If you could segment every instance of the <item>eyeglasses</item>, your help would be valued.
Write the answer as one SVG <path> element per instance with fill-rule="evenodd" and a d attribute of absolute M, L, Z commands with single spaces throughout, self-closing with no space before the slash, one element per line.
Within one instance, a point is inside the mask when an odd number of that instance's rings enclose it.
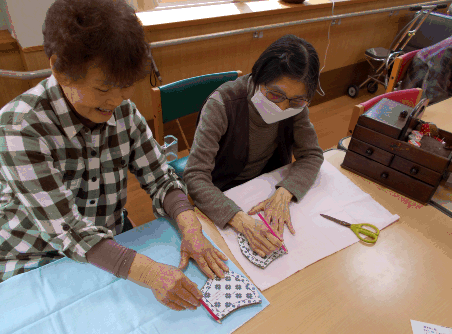
<path fill-rule="evenodd" d="M 289 106 L 294 107 L 299 107 L 303 108 L 307 106 L 309 104 L 309 100 L 305 98 L 301 98 L 291 99 L 287 98 L 284 94 L 271 90 L 269 90 L 265 85 L 264 87 L 266 91 L 265 95 L 267 99 L 275 103 L 280 103 L 286 100 L 286 99 L 289 100 Z"/>

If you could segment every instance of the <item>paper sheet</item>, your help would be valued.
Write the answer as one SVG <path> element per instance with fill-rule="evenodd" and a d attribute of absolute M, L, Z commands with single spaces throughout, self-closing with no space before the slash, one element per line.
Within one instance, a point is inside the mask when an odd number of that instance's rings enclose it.
<path fill-rule="evenodd" d="M 449 328 L 436 325 L 422 322 L 413 320 L 411 320 L 411 324 L 413 332 L 413 334 L 452 334 L 452 328 Z"/>
<path fill-rule="evenodd" d="M 270 304 L 259 291 L 262 303 L 245 307 L 230 314 L 219 325 L 201 305 L 197 310 L 174 311 L 159 303 L 155 298 L 151 290 L 114 276 L 89 264 L 78 263 L 67 258 L 63 258 L 32 271 L 15 276 L 0 284 L 0 333 L 49 334 L 103 333 L 114 334 L 145 334 L 184 333 L 192 334 L 207 333 L 231 333 Z M 118 243 L 136 250 L 159 262 L 178 266 L 180 259 L 180 237 L 173 224 L 165 219 L 161 218 L 114 237 Z M 189 265 L 184 272 L 201 289 L 207 280 L 191 259 Z M 231 261 L 226 261 L 229 268 L 237 273 L 242 273 Z"/>
<path fill-rule="evenodd" d="M 227 224 L 225 229 L 218 229 L 236 259 L 259 289 L 264 290 L 276 284 L 298 271 L 319 260 L 359 241 L 355 234 L 351 230 L 319 216 L 320 212 L 351 223 L 370 223 L 381 229 L 400 219 L 398 215 L 393 215 L 359 188 L 327 161 L 324 161 L 314 185 L 300 202 L 289 204 L 292 223 L 297 234 L 293 237 L 286 227 L 284 231 L 284 241 L 289 253 L 273 262 L 265 269 L 260 269 L 246 259 L 240 251 L 235 231 Z M 248 212 L 256 204 L 270 197 L 275 192 L 275 185 L 283 179 L 287 174 L 291 165 L 287 165 L 270 173 L 262 175 L 246 183 L 226 191 L 225 195 L 230 198 L 242 208 L 244 212 Z M 379 236 L 384 239 L 384 231 Z M 253 217 L 259 219 L 257 215 Z"/>

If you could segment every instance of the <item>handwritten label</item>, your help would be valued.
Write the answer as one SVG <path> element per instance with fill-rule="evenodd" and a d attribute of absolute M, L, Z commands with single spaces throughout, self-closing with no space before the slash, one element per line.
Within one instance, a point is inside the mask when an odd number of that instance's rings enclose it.
<path fill-rule="evenodd" d="M 437 325 L 422 322 L 411 320 L 411 324 L 413 332 L 413 334 L 452 334 L 452 328 L 445 327 Z"/>

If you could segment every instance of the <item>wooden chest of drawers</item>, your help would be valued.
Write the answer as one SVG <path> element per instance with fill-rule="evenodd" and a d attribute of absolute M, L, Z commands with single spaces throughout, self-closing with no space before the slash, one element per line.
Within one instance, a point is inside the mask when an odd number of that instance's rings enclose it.
<path fill-rule="evenodd" d="M 408 134 L 421 122 L 419 118 L 427 105 L 428 100 L 423 100 L 413 109 L 397 103 L 390 102 L 394 112 L 388 112 L 388 108 L 373 108 L 359 117 L 358 122 L 355 128 L 345 157 L 341 166 L 346 169 L 365 177 L 411 198 L 423 204 L 427 204 L 435 192 L 441 180 L 447 177 L 452 170 L 452 151 L 445 148 L 443 144 L 431 137 L 424 136 L 421 141 L 421 147 L 417 147 L 407 142 Z M 452 134 L 439 128 L 439 138 L 445 138 L 447 145 L 452 145 Z"/>

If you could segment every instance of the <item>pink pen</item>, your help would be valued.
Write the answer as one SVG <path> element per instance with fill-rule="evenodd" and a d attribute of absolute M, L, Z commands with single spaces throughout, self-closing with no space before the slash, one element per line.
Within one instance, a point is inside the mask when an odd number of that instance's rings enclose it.
<path fill-rule="evenodd" d="M 260 213 L 258 213 L 258 215 L 263 222 L 273 235 L 281 241 L 282 241 L 273 230 L 271 227 L 266 221 Z M 282 247 L 282 248 L 287 254 L 288 252 L 288 251 L 285 246 L 283 242 Z"/>

